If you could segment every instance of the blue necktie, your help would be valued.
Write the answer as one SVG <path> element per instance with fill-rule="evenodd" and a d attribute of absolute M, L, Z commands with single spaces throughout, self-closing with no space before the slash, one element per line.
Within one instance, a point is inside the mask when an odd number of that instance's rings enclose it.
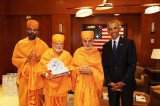
<path fill-rule="evenodd" d="M 117 57 L 117 50 L 116 45 L 116 41 L 114 41 L 113 48 L 113 54 L 115 60 Z"/>

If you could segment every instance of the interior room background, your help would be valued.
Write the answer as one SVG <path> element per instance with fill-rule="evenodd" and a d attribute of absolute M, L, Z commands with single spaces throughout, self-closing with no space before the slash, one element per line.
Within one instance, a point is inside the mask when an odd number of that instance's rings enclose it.
<path fill-rule="evenodd" d="M 2 75 L 6 73 L 17 72 L 17 70 L 12 64 L 11 59 L 14 48 L 16 43 L 20 40 L 27 36 L 26 33 L 26 16 L 29 15 L 40 23 L 39 33 L 38 37 L 39 37 L 43 40 L 51 47 L 51 36 L 56 33 L 59 33 L 59 24 L 63 24 L 63 33 L 65 36 L 65 42 L 64 49 L 68 51 L 73 55 L 74 51 L 81 46 L 81 38 L 80 34 L 82 29 L 82 24 L 107 24 L 108 21 L 112 20 L 116 20 L 120 22 L 120 24 L 127 24 L 127 38 L 134 40 L 136 47 L 138 61 L 142 67 L 150 66 L 154 66 L 154 60 L 150 59 L 153 48 L 160 48 L 160 12 L 148 15 L 144 14 L 145 7 L 140 6 L 124 7 L 117 7 L 109 10 L 97 11 L 93 10 L 94 14 L 95 15 L 83 18 L 75 18 L 75 14 L 78 10 L 70 9 L 66 8 L 71 7 L 85 6 L 90 5 L 95 6 L 102 3 L 103 0 L 44 0 L 5 0 L 1 0 L 0 3 L 0 79 L 2 79 Z M 152 2 L 159 2 L 159 0 L 131 0 L 133 1 L 125 0 L 109 0 L 114 4 L 122 4 L 126 5 L 129 4 L 140 4 Z M 155 30 L 156 30 L 155 34 L 151 34 L 151 23 L 155 21 Z M 120 16 L 116 17 L 112 14 L 119 12 Z M 151 43 L 151 39 L 154 39 L 154 43 Z"/>

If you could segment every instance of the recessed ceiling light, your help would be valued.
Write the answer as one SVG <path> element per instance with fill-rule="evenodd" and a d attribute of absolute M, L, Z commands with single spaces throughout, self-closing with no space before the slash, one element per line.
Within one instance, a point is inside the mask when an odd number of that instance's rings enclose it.
<path fill-rule="evenodd" d="M 114 14 L 114 16 L 119 16 L 121 14 Z"/>

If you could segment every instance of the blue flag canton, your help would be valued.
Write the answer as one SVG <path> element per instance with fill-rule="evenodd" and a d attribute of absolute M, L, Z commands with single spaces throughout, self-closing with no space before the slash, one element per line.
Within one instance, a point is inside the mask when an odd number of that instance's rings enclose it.
<path fill-rule="evenodd" d="M 104 27 L 104 25 L 95 25 L 83 24 L 83 31 L 94 31 L 94 39 L 102 39 L 102 27 Z M 106 25 L 105 24 L 105 26 L 106 26 Z"/>

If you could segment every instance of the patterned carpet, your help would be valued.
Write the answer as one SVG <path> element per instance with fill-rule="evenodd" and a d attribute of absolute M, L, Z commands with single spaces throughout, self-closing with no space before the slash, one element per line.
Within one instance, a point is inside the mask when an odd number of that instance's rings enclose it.
<path fill-rule="evenodd" d="M 0 85 L 0 106 L 19 106 L 19 103 L 18 96 L 3 96 L 2 87 L 2 85 Z M 74 106 L 74 94 L 68 94 L 67 97 L 67 106 Z M 107 106 L 107 103 L 105 99 L 104 101 L 101 97 L 100 102 L 101 102 L 101 106 Z M 107 88 L 105 87 L 103 87 L 103 91 L 106 91 Z"/>
<path fill-rule="evenodd" d="M 19 106 L 19 103 L 18 96 L 3 96 L 2 85 L 0 85 L 0 106 Z M 74 106 L 74 94 L 68 94 L 67 97 L 67 106 Z"/>

